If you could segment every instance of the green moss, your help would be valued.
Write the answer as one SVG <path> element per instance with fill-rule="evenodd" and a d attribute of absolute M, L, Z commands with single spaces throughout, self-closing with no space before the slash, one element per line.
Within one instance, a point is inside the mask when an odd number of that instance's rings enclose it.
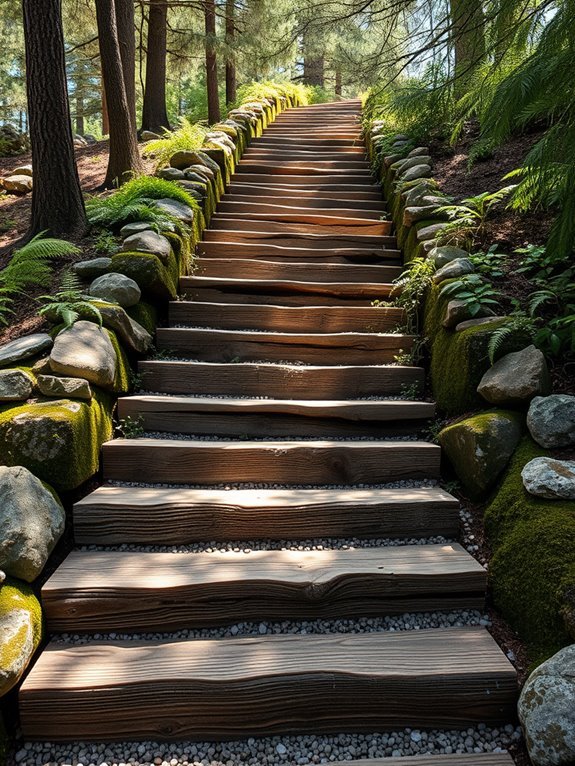
<path fill-rule="evenodd" d="M 130 389 L 130 381 L 132 376 L 129 362 L 125 353 L 119 341 L 115 332 L 107 328 L 105 328 L 116 353 L 117 361 L 115 377 L 112 385 L 112 389 L 116 394 L 127 393 Z"/>
<path fill-rule="evenodd" d="M 32 628 L 32 641 L 33 651 L 36 651 L 42 639 L 43 631 L 42 611 L 39 603 L 31 587 L 27 584 L 13 578 L 7 578 L 0 590 L 0 618 L 14 610 L 23 610 L 30 616 Z M 9 642 L 0 644 L 0 667 L 9 668 L 13 666 L 21 653 L 23 647 L 29 640 L 29 634 L 27 626 L 23 625 L 20 632 Z M 8 692 L 8 688 L 2 688 L 2 693 Z M 16 682 L 19 678 L 15 678 L 12 684 Z"/>
<path fill-rule="evenodd" d="M 93 399 L 89 402 L 74 400 L 41 400 L 27 404 L 0 407 L 0 463 L 8 466 L 23 465 L 38 477 L 60 491 L 75 489 L 98 471 L 100 446 L 112 437 L 113 430 L 112 421 L 113 397 L 95 388 Z"/>
<path fill-rule="evenodd" d="M 163 264 L 156 255 L 137 252 L 126 252 L 112 256 L 112 270 L 125 275 L 135 280 L 145 296 L 162 300 L 171 300 L 177 296 L 179 273 L 179 267 L 175 256 L 171 256 L 170 260 L 167 265 Z"/>
<path fill-rule="evenodd" d="M 142 326 L 152 335 L 154 334 L 157 324 L 157 317 L 158 313 L 156 307 L 149 303 L 141 301 L 135 305 L 126 309 L 127 314 Z"/>
<path fill-rule="evenodd" d="M 530 495 L 524 488 L 521 477 L 522 468 L 533 458 L 549 454 L 526 436 L 512 458 L 501 483 L 485 513 L 486 532 L 495 551 L 490 566 L 490 577 L 495 604 L 511 625 L 527 643 L 532 661 L 541 662 L 571 640 L 560 612 L 566 607 L 563 599 L 566 593 L 575 587 L 575 502 L 543 500 Z"/>

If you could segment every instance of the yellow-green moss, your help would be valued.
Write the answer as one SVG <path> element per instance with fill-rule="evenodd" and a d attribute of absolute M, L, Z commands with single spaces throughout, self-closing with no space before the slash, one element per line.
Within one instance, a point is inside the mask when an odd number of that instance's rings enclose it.
<path fill-rule="evenodd" d="M 107 328 L 105 328 L 116 353 L 117 361 L 115 377 L 112 386 L 112 390 L 117 394 L 127 393 L 130 389 L 131 369 L 125 352 L 119 341 L 115 332 Z"/>
<path fill-rule="evenodd" d="M 32 644 L 34 653 L 42 640 L 43 630 L 42 614 L 40 605 L 31 587 L 22 581 L 11 578 L 7 578 L 0 590 L 0 618 L 14 610 L 24 610 L 30 617 L 32 632 Z M 0 666 L 7 668 L 13 666 L 28 638 L 28 628 L 23 624 L 20 634 L 16 636 L 8 643 L 0 644 Z M 14 682 L 18 681 L 17 677 Z"/>
<path fill-rule="evenodd" d="M 152 254 L 137 252 L 124 252 L 112 257 L 112 270 L 134 279 L 139 286 L 145 296 L 162 300 L 171 300 L 177 296 L 179 273 L 179 268 L 176 258 L 172 255 L 167 265 L 163 264 L 158 257 Z"/>
<path fill-rule="evenodd" d="M 111 395 L 95 389 L 93 399 L 89 402 L 74 400 L 41 400 L 27 404 L 0 407 L 0 463 L 8 466 L 23 465 L 38 477 L 61 492 L 76 488 L 98 471 L 100 446 L 112 437 L 112 421 L 113 399 Z"/>
<path fill-rule="evenodd" d="M 142 326 L 152 335 L 154 334 L 157 324 L 157 317 L 158 313 L 156 307 L 148 302 L 141 301 L 136 304 L 126 309 L 126 311 L 130 317 Z"/>
<path fill-rule="evenodd" d="M 526 492 L 521 477 L 522 468 L 533 458 L 548 454 L 526 436 L 513 456 L 502 481 L 485 513 L 486 530 L 494 551 L 490 566 L 490 578 L 495 604 L 511 625 L 528 644 L 531 660 L 541 662 L 571 640 L 561 615 L 565 605 L 563 599 L 566 593 L 575 588 L 575 502 L 538 499 Z"/>

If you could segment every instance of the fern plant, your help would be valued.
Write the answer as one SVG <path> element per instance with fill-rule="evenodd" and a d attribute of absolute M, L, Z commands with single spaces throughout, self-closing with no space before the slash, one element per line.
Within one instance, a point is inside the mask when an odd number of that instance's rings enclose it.
<path fill-rule="evenodd" d="M 492 333 L 488 345 L 488 355 L 490 363 L 493 365 L 500 353 L 503 347 L 505 342 L 514 336 L 520 335 L 531 341 L 535 339 L 538 327 L 538 322 L 521 311 L 517 311 L 511 315 L 509 319 Z"/>
<path fill-rule="evenodd" d="M 454 244 L 469 249 L 473 247 L 477 237 L 483 233 L 487 217 L 493 208 L 500 203 L 514 190 L 516 186 L 510 185 L 492 193 L 484 192 L 478 195 L 464 199 L 460 203 L 439 207 L 437 212 L 446 214 L 449 220 L 437 235 L 437 240 L 444 244 Z"/>
<path fill-rule="evenodd" d="M 199 123 L 193 123 L 183 116 L 179 118 L 179 127 L 174 131 L 166 130 L 161 138 L 146 142 L 143 151 L 144 156 L 152 156 L 156 159 L 158 168 L 168 165 L 172 155 L 181 150 L 191 151 L 196 150 L 201 148 L 208 131 L 207 127 Z"/>
<path fill-rule="evenodd" d="M 411 261 L 406 270 L 395 280 L 392 295 L 397 294 L 394 304 L 405 309 L 406 316 L 406 331 L 416 333 L 420 326 L 420 314 L 425 296 L 432 282 L 435 266 L 431 259 L 419 257 Z"/>
<path fill-rule="evenodd" d="M 49 281 L 52 270 L 49 262 L 55 259 L 75 255 L 80 252 L 79 248 L 69 242 L 59 239 L 45 237 L 43 232 L 37 235 L 21 248 L 15 250 L 9 263 L 0 273 L 0 323 L 4 325 L 8 324 L 9 316 L 13 311 L 11 307 L 15 296 L 24 293 L 26 287 L 44 284 Z"/>
<path fill-rule="evenodd" d="M 95 319 L 101 328 L 104 320 L 98 306 L 99 301 L 92 296 L 84 294 L 81 282 L 77 275 L 70 271 L 66 271 L 62 277 L 59 290 L 54 294 L 43 295 L 38 298 L 44 304 L 38 311 L 39 315 L 47 318 L 54 323 L 63 323 L 66 329 L 71 327 L 79 318 Z"/>

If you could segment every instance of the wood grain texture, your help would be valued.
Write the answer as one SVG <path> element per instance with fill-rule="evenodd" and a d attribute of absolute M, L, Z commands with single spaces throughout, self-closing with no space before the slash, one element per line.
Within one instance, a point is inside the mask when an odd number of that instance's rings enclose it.
<path fill-rule="evenodd" d="M 309 159 L 300 160 L 296 159 L 279 159 L 275 162 L 250 158 L 245 158 L 238 166 L 236 173 L 238 176 L 247 173 L 267 173 L 275 175 L 338 175 L 351 173 L 356 176 L 362 175 L 371 178 L 371 169 L 366 161 L 361 160 L 342 162 L 335 160 Z"/>
<path fill-rule="evenodd" d="M 319 183 L 314 187 L 302 189 L 271 183 L 265 184 L 233 178 L 228 189 L 229 196 L 260 195 L 267 197 L 281 197 L 297 195 L 298 199 L 312 199 L 316 197 L 344 200 L 347 204 L 351 201 L 382 201 L 381 191 L 374 186 L 371 190 L 366 191 L 363 185 L 358 187 L 347 184 L 344 189 L 339 185 L 334 185 Z"/>
<path fill-rule="evenodd" d="M 20 690 L 21 723 L 25 739 L 54 741 L 70 739 L 85 741 L 193 739 L 218 740 L 292 732 L 369 731 L 402 728 L 464 728 L 477 722 L 500 723 L 514 717 L 517 686 L 515 671 L 488 633 L 481 627 L 393 633 L 323 636 L 277 636 L 231 640 L 200 640 L 150 643 L 137 641 L 94 643 L 81 646 L 48 645 Z"/>
<path fill-rule="evenodd" d="M 345 216 L 349 213 L 352 217 L 373 216 L 381 216 L 386 210 L 387 206 L 383 200 L 357 200 L 351 201 L 342 199 L 326 197 L 300 197 L 295 190 L 291 195 L 287 192 L 283 195 L 252 194 L 246 195 L 226 193 L 219 202 L 218 209 L 223 212 L 232 212 L 240 209 L 240 206 L 245 206 L 246 211 L 251 210 L 257 211 L 261 209 L 274 213 L 276 208 L 287 207 L 298 208 L 302 210 L 312 210 L 316 209 L 334 211 Z"/>
<path fill-rule="evenodd" d="M 244 177 L 251 183 L 270 183 L 279 182 L 282 186 L 303 187 L 320 184 L 326 184 L 341 185 L 343 190 L 349 186 L 358 186 L 363 190 L 368 191 L 376 189 L 376 187 L 371 174 L 362 174 L 360 170 L 352 173 L 345 173 L 338 175 L 334 170 L 329 173 L 301 175 L 278 175 L 267 173 L 254 173 L 246 174 L 236 173 L 235 178 L 241 181 Z"/>
<path fill-rule="evenodd" d="M 232 257 L 283 261 L 287 259 L 319 263 L 355 263 L 400 265 L 400 251 L 388 247 L 382 248 L 377 246 L 357 247 L 350 246 L 345 242 L 343 246 L 336 244 L 332 249 L 311 247 L 306 247 L 304 241 L 293 241 L 292 246 L 278 245 L 274 243 L 240 242 L 208 242 L 202 241 L 196 248 L 197 255 L 202 258 L 213 257 Z"/>
<path fill-rule="evenodd" d="M 43 586 L 41 595 L 45 620 L 49 632 L 167 632 L 190 628 L 215 627 L 245 621 L 372 617 L 409 612 L 484 608 L 487 571 L 460 546 L 451 544 L 315 551 L 253 551 L 249 553 L 173 553 L 110 551 L 72 551 Z"/>
<path fill-rule="evenodd" d="M 129 488 L 103 485 L 74 505 L 74 530 L 76 542 L 80 544 L 114 545 L 128 543 L 171 545 L 207 541 L 251 540 L 255 539 L 298 540 L 316 537 L 403 538 L 422 538 L 431 535 L 457 536 L 459 528 L 459 501 L 440 488 L 386 489 L 375 490 L 363 489 L 334 490 L 326 489 L 257 490 L 179 489 L 133 487 Z"/>
<path fill-rule="evenodd" d="M 439 478 L 440 449 L 437 445 L 415 441 L 329 441 L 222 441 L 179 440 L 142 438 L 138 439 L 119 439 L 103 444 L 103 472 L 105 480 L 138 481 L 171 483 L 212 485 L 224 482 L 242 483 L 246 482 L 292 484 L 300 486 L 330 484 L 345 485 L 382 483 L 407 479 Z"/>
<path fill-rule="evenodd" d="M 194 276 L 240 279 L 256 279 L 291 280 L 307 282 L 317 282 L 346 283 L 355 282 L 389 284 L 403 273 L 401 267 L 396 266 L 365 264 L 342 264 L 318 263 L 293 260 L 287 261 L 272 261 L 232 258 L 197 258 L 194 262 Z"/>
<path fill-rule="evenodd" d="M 299 245 L 310 248 L 316 248 L 333 249 L 339 247 L 376 247 L 379 252 L 388 246 L 396 250 L 397 242 L 395 237 L 363 234 L 351 234 L 330 232 L 324 233 L 302 231 L 301 227 L 299 231 L 288 231 L 288 224 L 278 231 L 270 231 L 266 223 L 266 231 L 250 230 L 234 230 L 206 229 L 204 233 L 205 241 L 242 242 L 254 241 L 260 244 L 272 244 L 290 247 L 295 247 Z"/>
<path fill-rule="evenodd" d="M 228 214 L 215 214 L 210 220 L 210 231 L 251 231 L 261 233 L 278 233 L 286 236 L 294 234 L 305 235 L 337 236 L 342 234 L 348 236 L 371 237 L 370 243 L 379 242 L 378 238 L 390 235 L 391 225 L 388 221 L 378 222 L 356 218 L 339 218 L 335 216 L 324 217 L 321 221 L 315 214 L 295 215 L 282 215 L 279 221 L 275 220 L 276 216 L 261 214 L 247 214 L 239 218 L 235 218 Z"/>
<path fill-rule="evenodd" d="M 139 362 L 139 370 L 143 377 L 143 385 L 147 390 L 169 393 L 177 393 L 258 396 L 262 395 L 283 398 L 315 399 L 319 392 L 332 398 L 356 398 L 366 396 L 396 395 L 402 392 L 403 386 L 424 385 L 424 368 L 395 365 L 367 366 L 310 366 L 245 363 L 237 364 L 150 360 Z"/>
<path fill-rule="evenodd" d="M 179 326 L 210 327 L 221 329 L 249 329 L 291 332 L 333 333 L 344 332 L 382 332 L 395 330 L 404 320 L 405 316 L 402 309 L 393 307 L 378 308 L 328 305 L 319 307 L 213 303 L 180 300 L 171 303 L 169 307 L 170 324 Z"/>
<path fill-rule="evenodd" d="M 261 214 L 272 216 L 271 220 L 286 220 L 281 217 L 286 215 L 295 216 L 317 216 L 321 222 L 327 217 L 334 218 L 336 213 L 338 218 L 364 219 L 378 222 L 383 212 L 383 208 L 377 209 L 371 208 L 359 209 L 347 208 L 343 206 L 329 205 L 324 202 L 324 206 L 300 204 L 297 199 L 282 199 L 280 204 L 267 203 L 263 201 L 257 202 L 243 202 L 236 197 L 235 200 L 222 200 L 218 206 L 218 212 L 236 218 L 240 218 L 248 214 L 252 217 Z M 343 203 L 342 201 L 333 201 Z"/>
<path fill-rule="evenodd" d="M 408 351 L 413 343 L 413 336 L 395 334 L 353 333 L 326 333 L 320 334 L 274 333 L 229 330 L 181 328 L 158 328 L 156 335 L 158 349 L 168 349 L 181 357 L 208 362 L 251 362 L 255 361 L 303 363 L 332 366 L 338 363 L 343 365 L 370 364 L 386 364 L 392 362 L 400 351 Z"/>

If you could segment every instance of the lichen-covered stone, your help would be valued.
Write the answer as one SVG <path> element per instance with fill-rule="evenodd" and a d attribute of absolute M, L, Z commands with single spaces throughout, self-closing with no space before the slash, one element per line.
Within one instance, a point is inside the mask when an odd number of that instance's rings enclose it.
<path fill-rule="evenodd" d="M 575 500 L 575 461 L 562 461 L 547 457 L 538 457 L 530 461 L 523 469 L 521 475 L 525 489 L 532 495 L 553 500 Z"/>
<path fill-rule="evenodd" d="M 0 347 L 0 367 L 5 367 L 37 355 L 52 348 L 53 342 L 52 338 L 46 333 L 36 333 L 30 335 L 24 336 L 8 343 Z"/>
<path fill-rule="evenodd" d="M 494 485 L 510 459 L 521 438 L 522 432 L 522 424 L 517 414 L 503 411 L 497 411 L 472 416 L 447 427 L 441 431 L 438 438 L 457 475 L 466 489 L 475 497 L 483 495 Z"/>
<path fill-rule="evenodd" d="M 527 417 L 527 425 L 534 440 L 544 448 L 556 448 L 570 446 L 575 444 L 575 396 L 563 394 L 555 394 L 545 397 L 539 396 L 532 400 Z"/>
<path fill-rule="evenodd" d="M 77 322 L 71 327 L 62 331 L 57 335 L 50 356 L 50 363 L 52 370 L 56 373 L 73 377 L 84 378 L 96 385 L 105 388 L 111 388 L 115 379 L 117 362 L 116 353 L 105 330 L 99 327 L 93 322 L 82 320 Z"/>
<path fill-rule="evenodd" d="M 187 205 L 177 200 L 168 198 L 158 200 L 154 203 L 154 207 L 171 216 L 187 224 L 192 224 L 194 217 L 194 211 Z M 125 248 L 128 249 L 135 249 L 133 248 Z"/>
<path fill-rule="evenodd" d="M 528 403 L 533 397 L 547 394 L 550 389 L 550 379 L 544 355 L 535 346 L 531 345 L 521 351 L 513 352 L 502 357 L 485 373 L 477 389 L 479 394 L 489 403 L 504 406 L 514 406 Z"/>
<path fill-rule="evenodd" d="M 38 647 L 42 638 L 42 617 L 40 605 L 33 592 L 29 586 L 16 580 L 8 579 L 0 590 L 0 697 L 7 693 L 19 681 Z"/>
<path fill-rule="evenodd" d="M 158 313 L 156 307 L 146 302 L 140 301 L 139 303 L 131 307 L 126 310 L 127 314 L 146 330 L 152 337 L 155 331 L 157 323 L 157 317 Z"/>
<path fill-rule="evenodd" d="M 166 300 L 174 300 L 177 296 L 177 290 L 180 271 L 175 256 L 171 256 L 167 264 L 163 264 L 159 258 L 153 254 L 129 252 L 131 253 L 119 254 L 113 257 L 113 269 L 130 277 L 139 285 L 143 294 L 155 299 Z"/>
<path fill-rule="evenodd" d="M 562 649 L 534 670 L 529 677 L 522 691 L 518 705 L 518 713 L 524 732 L 529 755 L 534 766 L 571 766 L 575 761 L 575 644 Z"/>
<path fill-rule="evenodd" d="M 502 325 L 507 319 L 507 317 L 494 315 L 488 316 L 481 316 L 463 321 L 457 324 L 455 328 L 457 334 L 469 329 L 482 327 L 488 330 L 490 325 L 495 325 L 498 327 Z"/>
<path fill-rule="evenodd" d="M 412 226 L 415 222 L 433 217 L 440 217 L 437 212 L 438 207 L 435 203 L 430 205 L 422 205 L 405 207 L 403 214 L 402 225 L 406 227 Z"/>
<path fill-rule="evenodd" d="M 0 465 L 0 566 L 7 574 L 32 583 L 42 571 L 54 547 L 64 532 L 65 522 L 65 511 L 53 492 L 49 491 L 28 469 L 22 466 L 9 467 Z"/>
<path fill-rule="evenodd" d="M 471 261 L 467 258 L 458 258 L 448 263 L 437 270 L 433 276 L 433 280 L 436 284 L 440 284 L 446 280 L 459 278 L 466 275 L 474 272 L 475 268 Z"/>
<path fill-rule="evenodd" d="M 90 286 L 89 290 L 89 294 L 100 299 L 117 303 L 121 307 L 126 308 L 135 305 L 140 299 L 141 295 L 141 291 L 137 283 L 130 278 L 118 273 L 110 272 L 95 279 Z"/>
<path fill-rule="evenodd" d="M 152 254 L 158 257 L 164 263 L 166 263 L 171 253 L 171 247 L 169 241 L 162 235 L 152 230 L 145 230 L 129 236 L 123 241 L 122 250 L 128 252 L 139 252 Z"/>
<path fill-rule="evenodd" d="M 32 376 L 22 370 L 14 369 L 5 369 L 0 371 L 0 401 L 22 401 L 28 399 L 32 393 L 34 382 Z"/>
<path fill-rule="evenodd" d="M 22 194 L 32 191 L 33 185 L 33 180 L 31 176 L 27 175 L 12 175 L 2 179 L 2 184 L 7 191 Z"/>
<path fill-rule="evenodd" d="M 107 273 L 111 269 L 112 261 L 110 257 L 100 257 L 89 260 L 78 262 L 72 266 L 73 271 L 80 277 L 84 279 L 93 279 Z"/>
<path fill-rule="evenodd" d="M 89 401 L 92 397 L 92 391 L 89 382 L 85 379 L 70 377 L 62 377 L 40 374 L 37 379 L 38 388 L 41 394 L 48 397 L 61 398 L 69 398 L 80 399 Z"/>
<path fill-rule="evenodd" d="M 406 182 L 409 181 L 422 178 L 427 178 L 431 176 L 431 169 L 430 165 L 423 163 L 419 163 L 414 166 L 404 171 L 401 175 L 401 180 Z"/>

